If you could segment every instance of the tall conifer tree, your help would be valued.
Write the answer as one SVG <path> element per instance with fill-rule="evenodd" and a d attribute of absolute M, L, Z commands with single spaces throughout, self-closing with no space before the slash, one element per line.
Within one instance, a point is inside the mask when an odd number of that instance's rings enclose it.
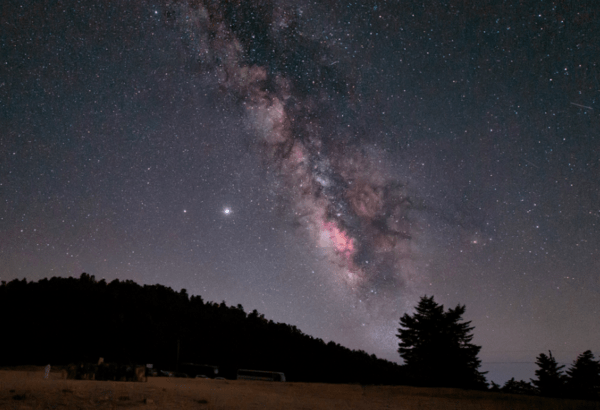
<path fill-rule="evenodd" d="M 589 349 L 577 357 L 570 369 L 566 371 L 567 375 L 567 380 L 566 385 L 569 396 L 573 398 L 584 399 L 590 400 L 599 398 L 598 390 L 600 387 L 600 362 L 595 359 L 591 351 Z"/>
<path fill-rule="evenodd" d="M 477 356 L 481 348 L 471 343 L 473 337 L 471 333 L 474 328 L 470 326 L 470 322 L 461 322 L 465 309 L 464 305 L 445 311 L 443 305 L 438 305 L 432 297 L 423 296 L 416 308 L 416 312 L 412 315 L 405 314 L 400 320 L 400 327 L 397 336 L 400 340 L 398 352 L 404 360 L 407 370 L 413 375 L 416 384 L 430 386 L 458 387 L 467 388 L 486 388 L 487 384 L 483 373 L 478 371 L 481 363 Z"/>
<path fill-rule="evenodd" d="M 535 372 L 537 379 L 530 379 L 536 388 L 537 388 L 541 395 L 551 397 L 561 397 L 564 393 L 565 377 L 562 371 L 564 365 L 559 366 L 552 354 L 549 350 L 549 356 L 547 356 L 543 353 L 538 356 L 536 362 L 539 368 Z"/>

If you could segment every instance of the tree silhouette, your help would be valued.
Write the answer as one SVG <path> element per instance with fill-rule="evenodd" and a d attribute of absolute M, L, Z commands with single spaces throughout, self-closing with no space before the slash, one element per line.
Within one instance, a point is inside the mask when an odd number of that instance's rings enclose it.
<path fill-rule="evenodd" d="M 491 392 L 500 392 L 502 387 L 493 381 L 491 381 L 488 390 Z"/>
<path fill-rule="evenodd" d="M 549 350 L 549 357 L 542 353 L 538 356 L 536 362 L 539 368 L 535 372 L 537 379 L 531 379 L 532 383 L 539 391 L 541 395 L 551 397 L 561 397 L 564 393 L 565 377 L 561 370 L 565 366 L 563 365 L 559 366 L 552 354 Z"/>
<path fill-rule="evenodd" d="M 513 377 L 504 384 L 504 386 L 499 390 L 504 393 L 516 394 L 537 395 L 537 390 L 530 382 L 526 382 L 522 380 L 516 381 Z"/>
<path fill-rule="evenodd" d="M 416 312 L 413 316 L 406 314 L 400 319 L 401 327 L 397 336 L 400 340 L 398 352 L 405 361 L 407 371 L 413 376 L 416 384 L 426 386 L 437 386 L 486 389 L 487 384 L 483 373 L 478 371 L 481 363 L 477 356 L 481 348 L 471 343 L 473 336 L 470 332 L 475 328 L 469 326 L 471 322 L 461 322 L 465 309 L 464 305 L 445 311 L 443 305 L 439 305 L 435 302 L 433 297 L 422 296 L 416 308 Z"/>
<path fill-rule="evenodd" d="M 179 345 L 179 363 L 219 365 L 219 375 L 228 378 L 236 378 L 236 369 L 248 369 L 282 371 L 290 381 L 339 383 L 388 384 L 407 384 L 403 367 L 364 352 L 351 350 L 332 342 L 328 343 L 305 334 L 294 326 L 274 322 L 255 310 L 248 314 L 240 304 L 236 307 L 221 303 L 205 302 L 199 295 L 189 295 L 185 289 L 178 292 L 161 285 L 139 285 L 130 280 L 96 281 L 95 276 L 84 273 L 78 278 L 51 278 L 29 283 L 24 279 L 0 283 L 0 312 L 12 312 L 3 318 L 2 330 L 8 337 L 0 338 L 0 351 L 11 354 L 0 354 L 0 366 L 28 365 L 67 365 L 71 363 L 97 363 L 100 356 L 108 363 L 124 365 L 153 363 L 155 369 L 176 370 Z"/>
<path fill-rule="evenodd" d="M 588 350 L 577 357 L 570 369 L 566 371 L 567 375 L 566 386 L 568 397 L 591 400 L 599 398 L 598 389 L 600 386 L 600 362 L 595 360 L 592 351 Z"/>

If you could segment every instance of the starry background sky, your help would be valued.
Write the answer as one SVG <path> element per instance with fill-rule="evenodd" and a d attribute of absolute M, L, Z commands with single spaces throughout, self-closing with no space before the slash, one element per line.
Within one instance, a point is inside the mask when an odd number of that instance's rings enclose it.
<path fill-rule="evenodd" d="M 569 364 L 586 349 L 600 353 L 600 237 L 599 6 L 593 1 L 368 1 L 355 3 L 330 1 L 219 2 L 10 0 L 0 7 L 0 279 L 79 276 L 83 271 L 107 280 L 130 279 L 142 284 L 158 283 L 214 301 L 256 309 L 270 319 L 295 325 L 305 333 L 400 362 L 395 334 L 400 315 L 411 311 L 422 294 L 432 295 L 448 308 L 465 303 L 489 381 L 533 378 L 535 356 L 550 349 L 561 363 Z"/>

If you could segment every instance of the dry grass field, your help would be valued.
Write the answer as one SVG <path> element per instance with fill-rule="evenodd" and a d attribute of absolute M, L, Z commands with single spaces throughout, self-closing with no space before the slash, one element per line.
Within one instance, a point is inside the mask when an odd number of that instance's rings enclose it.
<path fill-rule="evenodd" d="M 57 370 L 51 372 L 48 379 L 44 379 L 43 367 L 22 367 L 14 370 L 0 370 L 0 409 L 46 410 L 83 409 L 98 409 L 193 410 L 229 410 L 272 409 L 276 410 L 393 409 L 438 409 L 519 410 L 548 409 L 564 410 L 569 409 L 600 409 L 600 403 L 570 400 L 559 400 L 524 396 L 446 389 L 402 387 L 293 383 L 167 378 L 149 378 L 147 383 L 129 382 L 63 380 L 61 372 Z"/>

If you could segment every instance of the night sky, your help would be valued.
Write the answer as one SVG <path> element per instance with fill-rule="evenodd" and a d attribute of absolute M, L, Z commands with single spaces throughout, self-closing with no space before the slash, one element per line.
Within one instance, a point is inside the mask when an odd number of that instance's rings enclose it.
<path fill-rule="evenodd" d="M 395 335 L 399 319 L 426 294 L 448 307 L 465 304 L 488 379 L 502 384 L 511 377 L 528 380 L 534 376 L 536 355 L 550 350 L 560 363 L 569 364 L 586 349 L 600 354 L 600 26 L 600 7 L 595 0 L 569 1 L 336 1 L 330 0 L 172 1 L 8 0 L 0 8 L 0 279 L 79 276 L 83 271 L 108 281 L 129 279 L 141 284 L 158 283 L 215 301 L 257 310 L 274 321 L 295 325 L 305 333 L 400 363 Z"/>

